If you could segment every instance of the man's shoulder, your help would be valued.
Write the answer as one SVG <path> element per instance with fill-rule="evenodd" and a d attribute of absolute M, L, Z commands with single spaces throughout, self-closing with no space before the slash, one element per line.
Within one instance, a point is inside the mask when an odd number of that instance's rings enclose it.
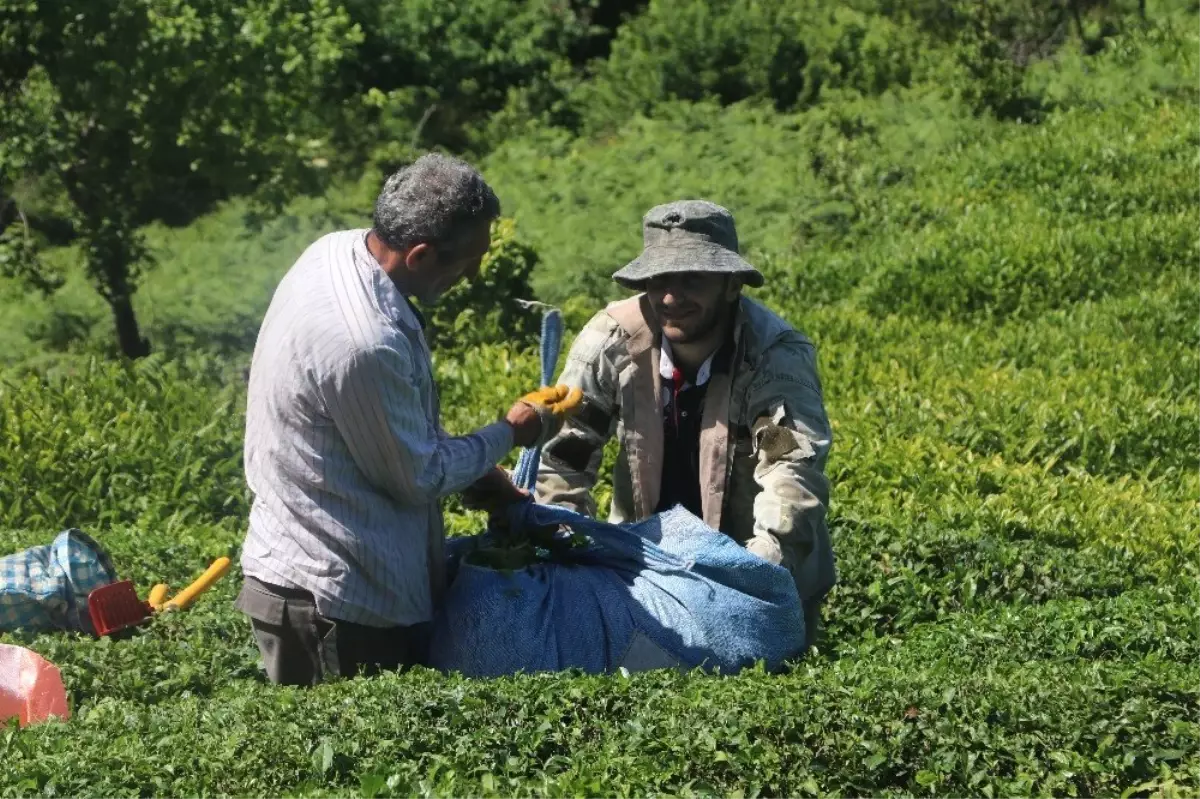
<path fill-rule="evenodd" d="M 595 318 L 603 317 L 608 320 L 611 324 L 623 327 L 630 331 L 647 324 L 643 302 L 643 293 L 623 299 L 609 302 L 601 312 L 597 313 Z"/>
<path fill-rule="evenodd" d="M 322 295 L 332 290 L 332 283 L 327 279 L 335 274 L 334 270 L 353 263 L 356 236 L 364 231 L 342 230 L 325 234 L 310 243 L 296 259 L 281 280 L 275 296 L 289 303 L 298 301 L 303 304 L 306 300 L 320 300 Z"/>
<path fill-rule="evenodd" d="M 589 363 L 594 362 L 601 357 L 623 338 L 618 325 L 602 311 L 593 316 L 589 322 L 579 331 L 570 349 L 569 359 Z"/>
<path fill-rule="evenodd" d="M 758 302 L 744 298 L 743 312 L 747 314 L 746 332 L 749 338 L 747 361 L 753 373 L 753 385 L 760 389 L 780 382 L 801 385 L 821 394 L 822 390 L 817 366 L 816 347 L 808 337 L 770 309 Z"/>
<path fill-rule="evenodd" d="M 321 373 L 352 361 L 370 360 L 373 353 L 393 349 L 407 356 L 410 348 L 406 337 L 393 325 L 387 324 L 361 287 L 354 273 L 355 243 L 365 230 L 343 230 L 324 235 L 311 244 L 285 277 L 272 300 L 272 311 L 280 316 L 283 323 L 273 325 L 282 349 L 291 349 L 299 367 Z"/>
<path fill-rule="evenodd" d="M 630 299 L 610 303 L 604 308 L 596 312 L 578 334 L 571 349 L 571 357 L 577 360 L 593 361 L 601 357 L 615 357 L 625 352 L 631 335 L 629 325 L 634 322 L 630 312 L 636 310 L 638 296 Z"/>
<path fill-rule="evenodd" d="M 313 254 L 328 258 L 332 251 L 339 254 L 352 252 L 356 242 L 366 234 L 369 229 L 346 229 L 328 232 L 314 240 L 305 251 L 305 255 Z"/>
<path fill-rule="evenodd" d="M 745 327 L 750 335 L 750 344 L 757 354 L 763 354 L 776 345 L 816 347 L 810 339 L 788 321 L 759 301 L 743 296 L 742 301 L 742 312 L 745 316 Z"/>

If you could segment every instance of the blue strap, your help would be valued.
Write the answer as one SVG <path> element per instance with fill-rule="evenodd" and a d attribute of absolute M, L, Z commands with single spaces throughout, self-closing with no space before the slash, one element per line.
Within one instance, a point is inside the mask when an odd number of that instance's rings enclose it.
<path fill-rule="evenodd" d="M 533 500 L 513 504 L 509 509 L 509 531 L 549 525 L 564 525 L 587 536 L 598 547 L 576 553 L 573 557 L 580 561 L 600 559 L 610 565 L 620 562 L 654 570 L 688 570 L 691 564 L 666 551 L 629 529 L 594 519 L 567 509 L 537 504 Z M 563 339 L 563 320 L 559 309 L 548 307 L 543 316 L 541 335 L 541 364 L 543 385 L 551 385 Z M 541 453 L 539 448 L 524 448 L 512 477 L 514 484 L 531 492 L 535 489 Z"/>
<path fill-rule="evenodd" d="M 551 307 L 543 314 L 540 348 L 542 385 L 551 385 L 562 344 L 563 332 L 563 319 L 559 310 Z M 530 491 L 535 488 L 541 453 L 541 447 L 523 449 L 513 474 L 513 482 L 517 487 Z"/>

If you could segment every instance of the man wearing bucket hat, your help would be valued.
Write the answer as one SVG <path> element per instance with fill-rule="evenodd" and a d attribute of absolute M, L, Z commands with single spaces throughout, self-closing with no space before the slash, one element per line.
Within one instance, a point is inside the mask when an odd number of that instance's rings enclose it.
<path fill-rule="evenodd" d="M 730 211 L 707 201 L 687 200 L 657 206 L 644 215 L 644 252 L 612 276 L 622 286 L 642 292 L 598 312 L 576 339 L 559 382 L 583 387 L 584 406 L 546 445 L 539 472 L 538 500 L 595 515 L 592 495 L 606 442 L 616 434 L 621 447 L 612 478 L 611 522 L 636 522 L 680 503 L 710 526 L 735 538 L 760 557 L 790 569 L 805 607 L 807 645 L 815 639 L 821 602 L 836 580 L 826 517 L 830 487 L 823 471 L 832 439 L 812 342 L 761 304 L 741 294 L 742 286 L 761 287 L 764 276 L 739 255 L 735 224 Z"/>

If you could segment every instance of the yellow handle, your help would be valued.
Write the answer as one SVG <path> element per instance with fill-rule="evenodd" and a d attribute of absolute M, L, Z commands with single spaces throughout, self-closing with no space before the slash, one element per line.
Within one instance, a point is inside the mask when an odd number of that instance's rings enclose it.
<path fill-rule="evenodd" d="M 209 588 L 227 572 L 230 566 L 230 558 L 222 557 L 212 563 L 203 575 L 165 604 L 164 610 L 176 609 L 180 610 L 185 609 L 203 592 Z"/>
<path fill-rule="evenodd" d="M 149 593 L 147 601 L 155 610 L 160 610 L 166 599 L 169 588 L 167 584 L 156 584 Z"/>

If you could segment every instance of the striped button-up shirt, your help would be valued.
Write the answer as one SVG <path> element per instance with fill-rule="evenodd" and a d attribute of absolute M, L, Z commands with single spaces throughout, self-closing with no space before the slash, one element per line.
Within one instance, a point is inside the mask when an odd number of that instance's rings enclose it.
<path fill-rule="evenodd" d="M 441 429 L 430 355 L 418 317 L 366 248 L 366 229 L 327 234 L 308 248 L 279 284 L 261 328 L 250 369 L 244 457 L 247 480 L 254 497 L 241 563 L 245 574 L 271 584 L 312 592 L 319 612 L 328 618 L 375 626 L 408 625 L 430 620 L 441 585 L 443 531 L 439 498 L 467 487 L 497 463 L 513 446 L 512 427 L 501 421 L 466 436 L 451 437 Z"/>

